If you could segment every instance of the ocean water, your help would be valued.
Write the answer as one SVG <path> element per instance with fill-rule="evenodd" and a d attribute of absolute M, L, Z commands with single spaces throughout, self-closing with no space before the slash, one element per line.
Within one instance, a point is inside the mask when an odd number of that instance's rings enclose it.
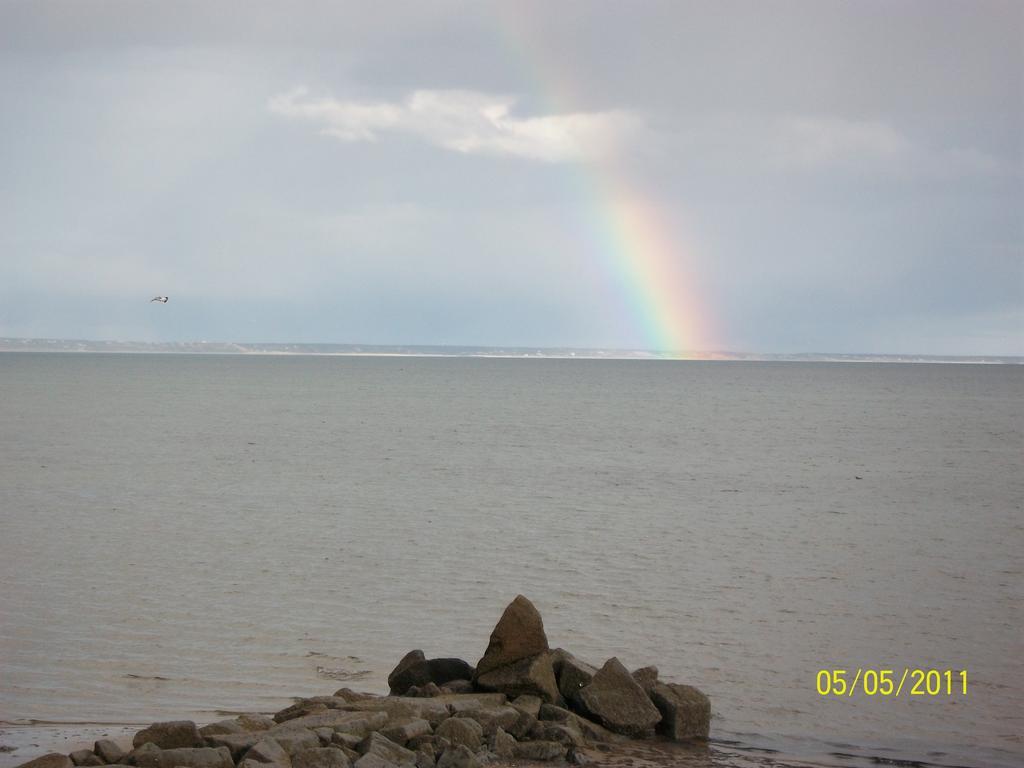
<path fill-rule="evenodd" d="M 341 686 L 384 692 L 389 670 L 409 648 L 477 660 L 505 603 L 521 592 L 542 611 L 550 642 L 596 664 L 615 655 L 630 667 L 656 663 L 663 679 L 695 684 L 711 695 L 715 743 L 827 762 L 842 754 L 954 765 L 1013 765 L 1024 761 L 1024 479 L 1024 367 L 1013 366 L 6 353 L 0 357 L 0 715 L 5 722 L 136 723 L 187 717 L 210 722 L 222 712 L 280 709 L 294 696 L 329 693 Z M 818 669 L 968 669 L 968 695 L 821 697 L 815 689 Z M 10 765 L 28 757 L 21 751 L 1 757 Z"/>

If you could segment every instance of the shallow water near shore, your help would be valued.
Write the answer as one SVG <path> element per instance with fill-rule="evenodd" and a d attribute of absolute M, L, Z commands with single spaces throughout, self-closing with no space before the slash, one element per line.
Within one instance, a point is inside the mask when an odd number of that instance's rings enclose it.
<path fill-rule="evenodd" d="M 152 355 L 59 355 L 0 353 L 0 617 L 0 719 L 8 723 L 137 723 L 189 717 L 205 723 L 226 712 L 280 709 L 294 696 L 329 693 L 341 686 L 384 692 L 387 673 L 409 648 L 477 660 L 504 605 L 518 592 L 528 595 L 542 612 L 550 641 L 594 663 L 616 654 L 630 667 L 656 663 L 663 678 L 696 685 L 711 695 L 719 765 L 740 764 L 753 748 L 809 760 L 915 760 L 942 765 L 1003 766 L 1024 761 L 1024 648 L 1020 631 L 1024 600 L 1023 367 L 991 366 Z M 969 695 L 822 698 L 815 689 L 818 669 L 902 668 L 968 669 Z M 28 746 L 0 755 L 0 766 L 31 757 Z"/>

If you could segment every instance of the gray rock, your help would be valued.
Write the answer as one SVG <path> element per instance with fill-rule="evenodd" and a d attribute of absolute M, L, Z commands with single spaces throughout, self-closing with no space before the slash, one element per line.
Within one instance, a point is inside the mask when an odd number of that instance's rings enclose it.
<path fill-rule="evenodd" d="M 567 723 L 544 723 L 540 736 L 541 740 L 557 742 L 566 748 L 583 746 L 587 743 L 580 729 L 574 720 Z"/>
<path fill-rule="evenodd" d="M 105 765 L 104 761 L 91 750 L 87 749 L 82 749 L 70 753 L 69 757 L 75 766 L 96 766 Z"/>
<path fill-rule="evenodd" d="M 711 712 L 709 698 L 701 691 L 691 686 L 673 684 L 657 683 L 651 693 L 651 700 L 661 715 L 661 720 L 657 727 L 658 732 L 674 740 L 707 739 L 709 734 Z"/>
<path fill-rule="evenodd" d="M 468 694 L 473 692 L 474 688 L 472 682 L 468 679 L 456 679 L 448 682 L 441 686 L 442 694 L 450 693 L 457 694 Z"/>
<path fill-rule="evenodd" d="M 589 684 L 597 671 L 594 667 L 581 661 L 564 651 L 562 656 L 558 660 L 558 673 L 557 678 L 559 691 L 566 701 L 573 701 L 581 688 Z"/>
<path fill-rule="evenodd" d="M 658 670 L 656 666 L 646 666 L 633 671 L 632 677 L 649 697 L 654 688 L 658 683 Z"/>
<path fill-rule="evenodd" d="M 495 732 L 493 742 L 493 750 L 500 759 L 505 760 L 511 760 L 515 755 L 516 739 L 499 726 Z"/>
<path fill-rule="evenodd" d="M 423 743 L 416 751 L 416 768 L 435 768 L 436 764 L 436 756 L 433 744 L 429 743 Z"/>
<path fill-rule="evenodd" d="M 395 764 L 388 761 L 375 754 L 367 754 L 360 757 L 354 764 L 354 768 L 397 768 Z"/>
<path fill-rule="evenodd" d="M 526 739 L 537 725 L 538 719 L 526 712 L 520 712 L 519 716 L 515 724 L 507 729 L 508 733 L 517 739 Z"/>
<path fill-rule="evenodd" d="M 169 721 L 155 723 L 136 733 L 133 739 L 133 747 L 139 747 L 147 743 L 151 743 L 163 750 L 182 748 L 200 748 L 204 746 L 204 739 L 198 730 L 195 723 L 191 721 Z"/>
<path fill-rule="evenodd" d="M 554 675 L 551 660 L 548 653 L 521 659 L 509 665 L 496 668 L 478 676 L 475 684 L 482 689 L 501 692 L 512 698 L 522 695 L 535 695 L 547 702 L 560 702 L 561 698 Z"/>
<path fill-rule="evenodd" d="M 371 754 L 378 756 L 388 762 L 400 765 L 415 765 L 415 753 L 395 743 L 378 733 L 374 732 L 369 735 L 360 744 L 357 751 L 364 755 Z"/>
<path fill-rule="evenodd" d="M 390 740 L 400 745 L 404 746 L 412 739 L 421 736 L 432 734 L 432 729 L 429 722 L 423 719 L 417 718 L 404 723 L 381 729 L 380 733 Z"/>
<path fill-rule="evenodd" d="M 199 728 L 199 734 L 205 738 L 210 736 L 219 735 L 237 734 L 246 732 L 246 729 L 242 727 L 236 719 L 229 719 L 208 724 Z"/>
<path fill-rule="evenodd" d="M 532 695 L 527 694 L 519 696 L 511 702 L 511 706 L 522 712 L 530 713 L 534 717 L 538 717 L 542 701 L 539 697 Z"/>
<path fill-rule="evenodd" d="M 325 712 L 328 708 L 327 704 L 322 701 L 315 701 L 307 699 L 303 699 L 290 706 L 278 712 L 273 716 L 273 720 L 277 723 L 282 723 L 316 713 Z"/>
<path fill-rule="evenodd" d="M 127 754 L 121 746 L 111 739 L 102 739 L 95 742 L 94 747 L 94 751 L 106 764 L 116 764 L 121 763 Z"/>
<path fill-rule="evenodd" d="M 481 768 L 481 763 L 472 750 L 465 745 L 457 745 L 445 750 L 441 757 L 437 762 L 437 768 Z"/>
<path fill-rule="evenodd" d="M 261 732 L 243 732 L 239 733 L 223 734 L 216 734 L 206 737 L 206 745 L 212 747 L 225 747 L 230 751 L 233 760 L 237 762 L 256 744 L 266 736 Z"/>
<path fill-rule="evenodd" d="M 388 711 L 368 711 L 330 710 L 304 716 L 289 720 L 271 730 L 275 731 L 279 728 L 305 728 L 314 729 L 327 727 L 331 729 L 355 733 L 359 732 L 363 733 L 383 727 L 388 720 L 389 715 Z"/>
<path fill-rule="evenodd" d="M 319 727 L 311 729 L 318 737 L 322 747 L 326 747 L 331 744 L 333 735 L 335 732 L 333 728 L 327 727 Z"/>
<path fill-rule="evenodd" d="M 479 693 L 471 695 L 447 695 L 440 698 L 454 715 L 464 711 L 503 706 L 507 703 L 508 699 L 503 693 Z"/>
<path fill-rule="evenodd" d="M 473 720 L 481 726 L 485 736 L 493 735 L 498 727 L 502 727 L 507 730 L 513 727 L 522 713 L 510 705 L 504 705 L 500 707 L 461 711 L 452 718 L 468 718 Z"/>
<path fill-rule="evenodd" d="M 340 749 L 332 747 L 320 747 L 311 749 L 300 750 L 291 758 L 293 768 L 350 768 L 351 763 L 347 755 Z"/>
<path fill-rule="evenodd" d="M 270 716 L 254 713 L 246 713 L 237 717 L 236 720 L 241 727 L 247 731 L 262 731 L 267 730 L 275 726 L 275 721 Z"/>
<path fill-rule="evenodd" d="M 503 667 L 523 659 L 545 654 L 549 648 L 541 616 L 533 604 L 522 595 L 518 595 L 507 607 L 491 634 L 488 646 L 483 656 L 476 666 L 476 678 L 498 668 Z"/>
<path fill-rule="evenodd" d="M 135 765 L 141 768 L 234 768 L 234 762 L 230 752 L 226 747 L 204 748 L 184 748 L 158 749 L 151 750 L 143 749 L 135 750 L 131 755 Z"/>
<path fill-rule="evenodd" d="M 339 731 L 335 731 L 332 737 L 332 744 L 339 747 L 355 750 L 364 737 L 365 739 L 365 734 L 350 733 Z"/>
<path fill-rule="evenodd" d="M 447 739 L 453 746 L 465 745 L 473 750 L 479 749 L 482 743 L 483 729 L 479 723 L 469 718 L 463 717 L 452 717 L 439 725 L 435 732 L 436 737 Z"/>
<path fill-rule="evenodd" d="M 662 715 L 620 661 L 614 657 L 609 659 L 593 678 L 590 684 L 580 689 L 575 700 L 587 714 L 612 731 L 632 737 L 643 737 L 662 719 Z"/>
<path fill-rule="evenodd" d="M 565 708 L 553 704 L 543 703 L 539 709 L 538 719 L 543 721 L 564 722 L 570 721 L 574 716 L 572 712 Z"/>
<path fill-rule="evenodd" d="M 244 759 L 250 761 L 263 764 L 274 764 L 286 766 L 290 765 L 290 757 L 284 749 L 274 738 L 265 736 L 250 748 L 244 755 Z"/>
<path fill-rule="evenodd" d="M 292 755 L 301 750 L 319 747 L 320 743 L 319 737 L 309 729 L 298 727 L 279 727 L 267 732 L 282 748 L 287 754 Z"/>
<path fill-rule="evenodd" d="M 57 753 L 48 753 L 17 766 L 17 768 L 70 768 L 74 765 L 70 758 L 66 755 Z"/>
<path fill-rule="evenodd" d="M 244 758 L 236 764 L 236 768 L 289 768 L 290 762 L 288 764 L 266 763 L 262 763 L 246 758 Z"/>
<path fill-rule="evenodd" d="M 559 759 L 565 756 L 567 749 L 557 742 L 539 741 L 527 741 L 517 743 L 515 750 L 516 757 L 522 759 L 529 760 L 546 761 Z"/>
<path fill-rule="evenodd" d="M 443 720 L 448 718 L 450 714 L 446 701 L 447 697 L 441 697 L 428 699 L 404 697 L 393 697 L 389 696 L 354 702 L 345 705 L 344 711 L 355 712 L 383 712 L 391 720 L 419 718 L 425 719 L 434 727 Z"/>
<path fill-rule="evenodd" d="M 338 698 L 349 702 L 361 701 L 380 697 L 373 694 L 358 692 L 354 691 L 349 688 L 342 688 L 333 693 L 333 698 Z"/>

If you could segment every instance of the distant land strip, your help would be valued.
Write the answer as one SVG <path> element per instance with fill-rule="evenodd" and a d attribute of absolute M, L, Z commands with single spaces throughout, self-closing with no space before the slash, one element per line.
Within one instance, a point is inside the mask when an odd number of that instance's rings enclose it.
<path fill-rule="evenodd" d="M 663 360 L 781 362 L 947 363 L 952 364 L 1024 364 L 1023 356 L 968 356 L 905 354 L 789 353 L 701 352 L 673 353 L 640 350 L 573 348 L 412 345 L 331 344 L 321 343 L 251 343 L 196 341 L 176 342 L 104 341 L 64 339 L 0 338 L 0 352 L 188 354 L 204 354 L 342 356 L 527 358 L 554 359 Z"/>

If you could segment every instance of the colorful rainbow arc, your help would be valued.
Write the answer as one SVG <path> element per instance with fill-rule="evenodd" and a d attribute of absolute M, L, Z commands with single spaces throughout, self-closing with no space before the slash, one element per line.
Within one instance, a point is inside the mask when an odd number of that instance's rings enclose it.
<path fill-rule="evenodd" d="M 651 350 L 669 357 L 686 357 L 695 352 L 710 350 L 712 336 L 711 317 L 700 296 L 693 269 L 694 251 L 682 245 L 675 230 L 655 203 L 611 158 L 577 163 L 574 188 L 582 204 L 579 208 L 581 230 L 590 242 L 590 247 L 619 287 Z M 506 47 L 530 74 L 537 85 L 536 92 L 549 109 L 556 112 L 572 112 L 568 89 L 560 86 L 559 66 L 548 63 L 550 59 L 529 33 L 519 10 L 529 6 L 515 3 L 497 4 L 499 35 Z"/>

